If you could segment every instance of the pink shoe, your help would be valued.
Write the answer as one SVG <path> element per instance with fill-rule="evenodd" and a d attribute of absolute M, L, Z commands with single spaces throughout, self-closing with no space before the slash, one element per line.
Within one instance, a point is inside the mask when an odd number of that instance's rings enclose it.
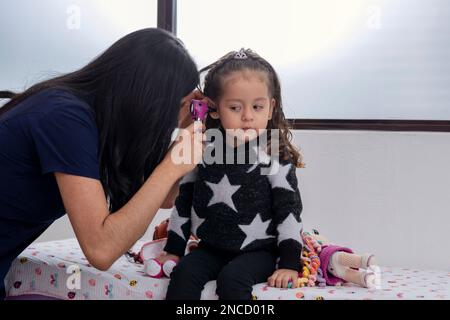
<path fill-rule="evenodd" d="M 162 268 L 165 275 L 166 276 L 169 278 L 174 268 L 177 264 L 177 262 L 175 260 L 171 259 L 169 260 L 168 260 L 163 264 Z"/>
<path fill-rule="evenodd" d="M 155 259 L 149 259 L 144 262 L 145 273 L 149 276 L 153 278 L 159 278 L 163 276 L 164 275 L 163 268 L 163 267 L 159 261 Z"/>

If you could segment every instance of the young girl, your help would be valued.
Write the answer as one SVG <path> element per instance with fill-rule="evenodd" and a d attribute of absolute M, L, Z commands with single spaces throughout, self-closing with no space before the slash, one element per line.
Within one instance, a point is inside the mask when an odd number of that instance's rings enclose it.
<path fill-rule="evenodd" d="M 210 113 L 206 122 L 206 129 L 217 128 L 225 135 L 223 141 L 216 143 L 215 148 L 223 147 L 224 155 L 243 156 L 249 161 L 251 153 L 249 143 L 260 137 L 262 132 L 279 129 L 279 154 L 277 171 L 267 175 L 261 172 L 269 167 L 267 162 L 232 164 L 225 160 L 218 163 L 200 165 L 180 182 L 180 192 L 170 219 L 168 236 L 165 253 L 158 258 L 161 264 L 171 259 L 176 261 L 182 257 L 172 273 L 166 299 L 199 299 L 205 284 L 211 280 L 217 280 L 217 294 L 220 299 L 251 299 L 252 285 L 267 281 L 270 286 L 286 288 L 297 283 L 302 245 L 300 234 L 302 230 L 301 217 L 302 205 L 295 172 L 297 167 L 303 167 L 300 154 L 290 142 L 291 136 L 282 109 L 280 83 L 277 74 L 268 62 L 252 51 L 243 49 L 238 52 L 232 52 L 201 71 L 209 70 L 205 78 L 204 93 L 214 104 L 214 111 Z M 183 257 L 187 241 L 191 232 L 201 239 L 199 247 Z M 241 135 L 233 133 L 237 128 Z M 252 137 L 251 132 L 257 133 Z"/>

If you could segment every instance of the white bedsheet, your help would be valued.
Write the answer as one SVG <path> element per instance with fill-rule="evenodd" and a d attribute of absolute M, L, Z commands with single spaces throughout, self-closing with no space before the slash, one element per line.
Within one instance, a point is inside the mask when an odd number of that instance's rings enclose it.
<path fill-rule="evenodd" d="M 28 294 L 36 294 L 63 299 L 85 300 L 90 299 L 118 299 L 122 300 L 131 299 L 164 299 L 169 279 L 153 279 L 144 274 L 142 265 L 132 263 L 123 255 L 108 271 L 102 272 L 90 266 L 83 254 L 76 239 L 68 239 L 59 241 L 38 243 L 27 248 L 14 262 L 5 280 L 7 296 L 13 297 Z M 292 300 L 329 299 L 450 299 L 450 271 L 428 271 L 400 268 L 381 267 L 381 284 L 379 288 L 371 290 L 351 285 L 347 285 L 340 287 L 281 289 L 268 287 L 264 284 L 258 284 L 254 286 L 253 295 L 260 300 L 267 300 L 288 299 Z M 202 299 L 217 299 L 215 292 L 215 281 L 210 281 L 202 292 Z M 138 252 L 145 241 L 138 241 L 132 250 Z M 72 272 L 77 269 L 81 271 L 77 274 Z"/>

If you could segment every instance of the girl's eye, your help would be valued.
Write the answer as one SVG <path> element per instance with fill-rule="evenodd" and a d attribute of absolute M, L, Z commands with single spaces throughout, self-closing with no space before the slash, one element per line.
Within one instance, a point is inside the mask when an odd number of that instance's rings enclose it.
<path fill-rule="evenodd" d="M 260 105 L 259 105 L 255 105 L 254 108 L 256 110 L 261 110 L 265 107 Z"/>
<path fill-rule="evenodd" d="M 230 109 L 233 111 L 240 111 L 240 106 L 230 106 Z"/>

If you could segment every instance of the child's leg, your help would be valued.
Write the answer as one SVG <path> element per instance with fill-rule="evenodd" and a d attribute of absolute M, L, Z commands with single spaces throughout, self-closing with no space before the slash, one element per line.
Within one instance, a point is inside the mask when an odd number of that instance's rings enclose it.
<path fill-rule="evenodd" d="M 367 268 L 375 263 L 375 260 L 374 255 L 369 255 L 367 254 L 362 256 L 345 252 L 337 252 L 333 254 L 332 258 L 335 265 L 340 265 L 347 266 L 353 268 L 362 268 L 366 269 Z"/>
<path fill-rule="evenodd" d="M 354 283 L 358 285 L 363 287 L 370 288 L 374 287 L 374 283 L 375 275 L 372 273 L 361 270 L 357 270 L 353 269 L 347 267 L 344 275 L 342 278 L 349 282 Z"/>
<path fill-rule="evenodd" d="M 266 251 L 256 251 L 242 254 L 236 257 L 225 266 L 219 274 L 217 280 L 217 293 L 220 300 L 251 300 L 252 296 L 252 286 L 258 283 L 267 282 L 268 277 L 270 277 L 275 270 L 276 262 L 276 256 Z"/>
<path fill-rule="evenodd" d="M 226 263 L 227 260 L 204 248 L 199 247 L 187 255 L 183 257 L 171 273 L 171 277 L 166 296 L 166 300 L 200 300 L 202 290 L 208 281 L 216 279 L 220 271 Z"/>

